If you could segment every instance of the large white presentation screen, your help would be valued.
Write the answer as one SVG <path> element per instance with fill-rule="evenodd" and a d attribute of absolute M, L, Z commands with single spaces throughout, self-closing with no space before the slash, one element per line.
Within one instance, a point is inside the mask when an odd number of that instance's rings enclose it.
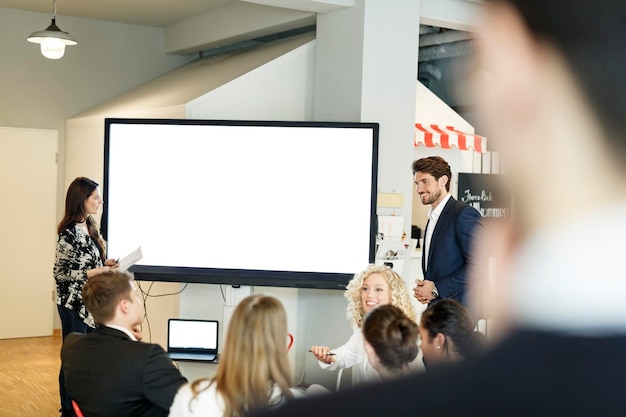
<path fill-rule="evenodd" d="M 107 119 L 105 137 L 105 169 L 103 226 L 109 257 L 122 257 L 140 246 L 144 257 L 132 269 L 138 273 L 168 274 L 167 280 L 262 285 L 336 287 L 373 262 L 374 250 L 376 178 L 378 124 L 302 123 L 132 119 Z M 171 277 L 172 273 L 194 276 Z"/>

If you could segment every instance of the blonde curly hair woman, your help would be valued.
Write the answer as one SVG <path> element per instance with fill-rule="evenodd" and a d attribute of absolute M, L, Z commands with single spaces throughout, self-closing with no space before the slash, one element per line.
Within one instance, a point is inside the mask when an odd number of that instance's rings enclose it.
<path fill-rule="evenodd" d="M 365 350 L 363 337 L 361 329 L 365 315 L 370 311 L 381 305 L 391 304 L 401 309 L 404 314 L 412 320 L 416 321 L 416 314 L 412 305 L 410 297 L 404 281 L 396 272 L 385 266 L 369 265 L 365 270 L 358 274 L 348 283 L 344 296 L 348 300 L 347 317 L 352 323 L 353 333 L 349 340 L 342 346 L 332 350 L 326 346 L 312 346 L 310 350 L 318 360 L 320 365 L 323 369 L 332 370 L 351 367 L 357 365 L 353 383 L 368 382 L 380 380 L 380 374 L 370 366 Z"/>

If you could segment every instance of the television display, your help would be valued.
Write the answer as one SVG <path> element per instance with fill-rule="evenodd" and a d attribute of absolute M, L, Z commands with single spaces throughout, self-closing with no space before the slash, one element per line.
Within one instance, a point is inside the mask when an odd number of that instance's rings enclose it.
<path fill-rule="evenodd" d="M 105 201 L 101 223 L 109 257 L 123 257 L 140 246 L 144 257 L 129 270 L 140 280 L 240 285 L 258 285 L 344 289 L 350 279 L 375 259 L 378 129 L 377 123 L 244 121 L 170 119 L 105 119 L 105 157 L 103 195 Z"/>

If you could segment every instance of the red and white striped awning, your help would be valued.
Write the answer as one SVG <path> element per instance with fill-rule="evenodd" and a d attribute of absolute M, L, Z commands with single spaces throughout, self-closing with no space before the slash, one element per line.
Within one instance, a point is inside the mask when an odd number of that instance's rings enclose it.
<path fill-rule="evenodd" d="M 450 126 L 442 126 L 434 124 L 428 125 L 417 123 L 415 125 L 415 134 L 414 145 L 418 146 L 422 145 L 428 147 L 440 147 L 446 149 L 456 148 L 462 150 L 467 150 L 472 149 L 479 153 L 487 153 L 486 138 L 481 136 L 460 131 Z"/>

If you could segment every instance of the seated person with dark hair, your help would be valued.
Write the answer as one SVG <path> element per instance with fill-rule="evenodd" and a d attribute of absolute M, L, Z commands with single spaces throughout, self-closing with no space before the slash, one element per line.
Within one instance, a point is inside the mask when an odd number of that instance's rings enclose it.
<path fill-rule="evenodd" d="M 450 299 L 445 299 L 431 305 L 422 315 L 419 326 L 419 331 L 421 340 L 420 344 L 423 354 L 425 363 L 429 365 L 461 361 L 482 351 L 485 344 L 484 335 L 476 331 L 474 321 L 466 308 L 457 301 Z"/>
<path fill-rule="evenodd" d="M 132 276 L 128 272 L 108 271 L 91 277 L 83 287 L 83 300 L 87 309 L 92 315 L 97 326 L 94 332 L 87 334 L 69 334 L 65 340 L 61 351 L 62 365 L 68 394 L 79 406 L 84 415 L 91 417 L 116 417 L 167 416 L 171 404 L 177 391 L 186 381 L 164 351 L 159 345 L 137 341 L 138 329 L 144 317 L 143 303 L 136 290 Z"/>
<path fill-rule="evenodd" d="M 385 380 L 403 376 L 409 373 L 409 364 L 418 356 L 418 327 L 416 323 L 405 315 L 398 307 L 389 304 L 380 306 L 368 313 L 365 317 L 363 325 L 363 331 L 365 348 L 370 365 L 381 375 L 381 379 Z"/>

